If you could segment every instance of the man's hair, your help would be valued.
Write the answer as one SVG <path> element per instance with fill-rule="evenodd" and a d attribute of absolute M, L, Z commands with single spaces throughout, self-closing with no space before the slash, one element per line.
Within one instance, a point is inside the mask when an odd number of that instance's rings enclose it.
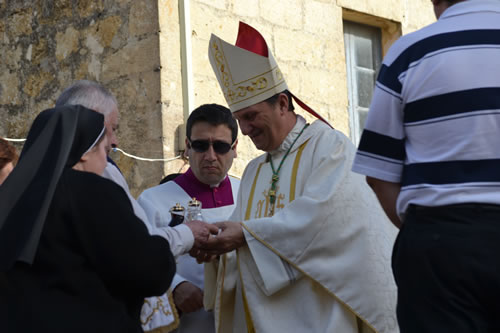
<path fill-rule="evenodd" d="M 16 150 L 14 146 L 10 144 L 6 139 L 0 138 L 0 169 L 2 169 L 10 162 L 11 162 L 15 165 L 18 159 L 18 155 Z"/>
<path fill-rule="evenodd" d="M 102 85 L 96 82 L 85 80 L 81 80 L 76 82 L 62 92 L 56 102 L 56 106 L 71 105 L 81 105 L 87 108 L 101 113 L 106 117 L 117 105 L 116 98 Z"/>
<path fill-rule="evenodd" d="M 195 109 L 190 115 L 187 121 L 186 130 L 186 135 L 188 139 L 191 139 L 191 132 L 193 125 L 199 122 L 206 122 L 213 126 L 225 125 L 231 130 L 232 136 L 232 144 L 236 140 L 238 132 L 238 126 L 229 109 L 221 105 L 215 104 L 204 104 Z"/>
<path fill-rule="evenodd" d="M 278 99 L 279 95 L 283 93 L 284 94 L 287 96 L 289 104 L 288 105 L 288 111 L 294 111 L 295 108 L 294 107 L 292 100 L 292 96 L 289 90 L 285 90 L 272 96 L 264 101 L 270 105 L 274 106 L 278 101 Z"/>

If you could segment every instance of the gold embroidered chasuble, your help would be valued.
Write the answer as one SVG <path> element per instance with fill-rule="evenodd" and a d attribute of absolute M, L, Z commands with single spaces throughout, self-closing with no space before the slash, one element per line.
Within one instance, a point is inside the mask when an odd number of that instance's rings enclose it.
<path fill-rule="evenodd" d="M 350 171 L 355 149 L 351 142 L 340 132 L 332 130 L 322 122 L 316 121 L 307 128 L 291 150 L 280 171 L 273 216 L 271 212 L 269 196 L 272 173 L 267 154 L 260 156 L 249 163 L 243 175 L 235 211 L 229 220 L 242 221 L 247 245 L 223 256 L 218 264 L 207 264 L 205 270 L 205 306 L 214 310 L 217 332 L 392 332 L 398 332 L 395 314 L 396 290 L 390 267 L 390 258 L 396 230 L 385 216 L 374 195 L 362 177 Z M 288 146 L 302 128 L 305 120 L 299 117 L 296 125 L 278 151 L 271 153 L 275 166 L 279 164 Z"/>

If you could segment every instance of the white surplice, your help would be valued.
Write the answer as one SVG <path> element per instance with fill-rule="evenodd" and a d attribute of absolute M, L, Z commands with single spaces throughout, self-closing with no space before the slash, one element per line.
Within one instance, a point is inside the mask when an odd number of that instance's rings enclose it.
<path fill-rule="evenodd" d="M 186 208 L 188 203 L 192 198 L 178 185 L 173 180 L 164 184 L 148 189 L 141 194 L 138 201 L 144 210 L 150 222 L 156 224 L 157 227 L 168 225 L 171 219 L 170 208 L 179 203 Z M 171 308 L 162 310 L 169 301 L 173 304 L 171 296 L 166 294 L 159 297 L 148 298 L 142 310 L 141 317 L 144 331 L 162 332 L 168 332 L 177 325 L 173 325 L 176 314 Z M 181 256 L 177 260 L 177 272 L 169 290 L 174 290 L 177 285 L 185 281 L 189 281 L 203 290 L 204 286 L 204 272 L 203 265 L 198 264 L 195 259 L 186 254 Z M 212 313 L 202 309 L 193 313 L 183 314 L 180 319 L 179 333 L 209 333 L 214 331 L 214 321 Z M 230 216 L 234 208 L 234 204 L 225 206 L 207 209 L 202 207 L 202 214 L 207 223 L 225 220 Z M 239 180 L 229 176 L 233 193 L 233 202 L 236 202 L 236 196 L 239 185 Z"/>
<path fill-rule="evenodd" d="M 350 171 L 355 149 L 349 139 L 320 121 L 316 121 L 306 128 L 293 147 L 280 170 L 274 216 L 270 216 L 269 190 L 271 186 L 272 170 L 265 154 L 251 161 L 243 173 L 235 211 L 229 220 L 242 222 L 247 245 L 222 257 L 218 263 L 205 265 L 205 308 L 214 310 L 217 333 L 242 332 L 391 332 L 399 332 L 395 315 L 396 289 L 391 271 L 390 258 L 397 231 L 384 214 L 375 196 L 362 177 Z M 300 115 L 295 126 L 277 151 L 271 152 L 274 166 L 278 167 L 285 153 L 306 122 Z"/>
<path fill-rule="evenodd" d="M 183 224 L 173 228 L 167 227 L 157 227 L 153 220 L 150 221 L 150 218 L 143 208 L 131 194 L 127 183 L 124 177 L 115 165 L 109 162 L 108 163 L 102 175 L 103 177 L 113 181 L 117 184 L 121 186 L 129 198 L 134 210 L 135 215 L 143 221 L 151 235 L 157 235 L 166 239 L 169 243 L 171 251 L 176 258 L 180 255 L 189 251 L 192 247 L 194 242 L 194 238 L 190 229 Z"/>

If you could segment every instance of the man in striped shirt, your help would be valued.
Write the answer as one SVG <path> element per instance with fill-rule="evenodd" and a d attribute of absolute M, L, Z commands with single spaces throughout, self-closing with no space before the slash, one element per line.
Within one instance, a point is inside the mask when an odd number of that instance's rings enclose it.
<path fill-rule="evenodd" d="M 398 287 L 398 319 L 402 332 L 500 332 L 500 319 L 496 312 L 500 307 L 500 185 L 500 150 L 497 145 L 500 138 L 500 0 L 432 0 L 438 21 L 420 30 L 402 37 L 392 47 L 384 59 L 376 85 L 370 110 L 352 170 L 364 174 L 386 213 L 395 225 L 401 228 L 393 253 L 393 271 Z"/>

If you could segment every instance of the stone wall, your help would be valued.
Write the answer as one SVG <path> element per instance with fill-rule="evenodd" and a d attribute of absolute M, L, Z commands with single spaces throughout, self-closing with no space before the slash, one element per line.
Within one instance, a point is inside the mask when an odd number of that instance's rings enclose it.
<path fill-rule="evenodd" d="M 162 141 L 164 154 L 165 158 L 170 159 L 174 158 L 183 153 L 179 151 L 179 139 L 184 140 L 183 138 L 179 138 L 179 127 L 185 127 L 185 120 L 183 114 L 183 94 L 181 69 L 181 48 L 179 8 L 179 4 L 177 0 L 159 1 L 160 32 L 161 78 L 161 108 L 163 120 L 163 134 Z M 164 174 L 166 175 L 186 170 L 187 166 L 185 160 L 178 159 L 164 164 Z"/>
<path fill-rule="evenodd" d="M 283 73 L 292 92 L 331 122 L 335 128 L 349 135 L 348 103 L 345 55 L 343 37 L 343 19 L 352 19 L 345 12 L 360 13 L 363 17 L 361 22 L 381 27 L 383 31 L 383 40 L 385 51 L 402 32 L 407 33 L 435 21 L 430 1 L 425 0 L 236 0 L 191 0 L 191 16 L 196 105 L 211 102 L 226 104 L 210 65 L 207 54 L 209 37 L 212 32 L 228 42 L 235 43 L 239 20 L 244 21 L 259 30 L 266 40 Z M 231 170 L 233 174 L 240 175 L 248 161 L 259 154 L 249 139 L 240 137 L 238 156 Z"/>
<path fill-rule="evenodd" d="M 176 158 L 179 154 L 178 129 L 184 125 L 181 65 L 181 40 L 179 10 L 179 0 L 152 0 L 136 1 L 114 0 L 0 0 L 0 136 L 15 138 L 25 137 L 32 120 L 40 111 L 51 106 L 64 88 L 76 80 L 84 78 L 101 82 L 113 92 L 119 101 L 121 116 L 118 136 L 121 148 L 134 155 L 153 158 Z M 434 21 L 431 3 L 426 0 L 191 0 L 191 33 L 195 107 L 205 103 L 225 103 L 208 60 L 208 42 L 211 32 L 230 42 L 235 42 L 239 20 L 252 25 L 264 35 L 293 93 L 332 122 L 337 129 L 349 135 L 348 103 L 342 22 L 346 19 L 382 27 L 384 50 L 402 33 L 408 33 Z M 158 183 L 164 175 L 181 170 L 185 166 L 182 160 L 167 162 L 143 162 L 115 153 L 111 155 L 117 162 L 128 180 L 134 195 L 138 195 L 142 190 Z M 230 173 L 240 176 L 248 161 L 259 154 L 249 139 L 240 137 L 238 156 Z"/>
<path fill-rule="evenodd" d="M 54 105 L 55 100 L 65 87 L 79 79 L 97 80 L 108 87 L 118 100 L 121 112 L 119 133 L 120 147 L 135 155 L 162 157 L 163 151 L 160 139 L 162 135 L 160 97 L 160 58 L 158 33 L 159 29 L 157 3 L 152 1 L 98 0 L 0 0 L 0 135 L 12 138 L 24 138 L 34 117 L 41 111 Z M 158 183 L 163 171 L 161 162 L 153 163 L 141 162 L 113 153 L 115 159 L 131 183 L 136 195 L 141 188 Z"/>

